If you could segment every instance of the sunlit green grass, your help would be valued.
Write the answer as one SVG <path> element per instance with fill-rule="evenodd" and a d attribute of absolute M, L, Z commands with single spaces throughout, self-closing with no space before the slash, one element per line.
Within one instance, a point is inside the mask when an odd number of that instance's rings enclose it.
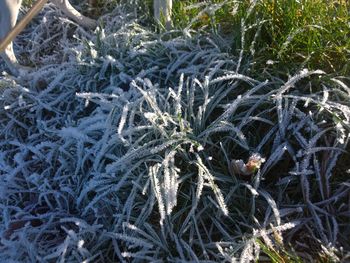
<path fill-rule="evenodd" d="M 226 37 L 232 37 L 231 53 L 239 52 L 242 45 L 241 39 L 242 33 L 242 20 L 245 27 L 245 43 L 244 47 L 246 54 L 255 64 L 256 73 L 266 68 L 266 61 L 270 60 L 275 63 L 269 66 L 269 72 L 279 71 L 289 73 L 304 67 L 311 69 L 321 69 L 329 73 L 334 73 L 342 75 L 349 75 L 350 42 L 349 1 L 327 1 L 323 0 L 305 1 L 287 0 L 289 1 L 275 0 L 257 1 L 250 15 L 247 17 L 248 9 L 253 7 L 248 1 L 209 1 L 216 4 L 225 3 L 218 11 L 210 14 L 211 8 L 200 14 L 205 8 L 203 3 L 196 8 L 188 9 L 189 4 L 199 4 L 200 1 L 175 1 L 173 19 L 175 28 L 185 28 L 191 20 L 198 16 L 192 27 L 198 28 L 205 26 Z"/>

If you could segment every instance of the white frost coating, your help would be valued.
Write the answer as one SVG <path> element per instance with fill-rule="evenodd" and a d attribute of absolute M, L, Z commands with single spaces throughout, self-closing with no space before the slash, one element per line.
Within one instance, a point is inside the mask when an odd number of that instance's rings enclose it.
<path fill-rule="evenodd" d="M 88 136 L 87 136 L 84 134 L 78 129 L 74 127 L 66 127 L 68 128 L 64 128 L 58 133 L 63 137 L 61 138 L 69 139 L 73 138 L 74 139 L 84 141 L 88 141 Z"/>
<path fill-rule="evenodd" d="M 60 262 L 103 262 L 116 261 L 145 262 L 167 260 L 173 262 L 239 262 L 241 258 L 257 261 L 261 252 L 256 240 L 264 240 L 267 245 L 276 245 L 275 240 L 302 240 L 297 236 L 303 232 L 320 241 L 330 255 L 335 244 L 342 244 L 339 233 L 343 233 L 346 214 L 337 212 L 346 210 L 349 182 L 335 177 L 338 163 L 349 140 L 349 103 L 340 99 L 348 94 L 343 77 L 341 83 L 306 72 L 297 73 L 286 82 L 275 76 L 261 82 L 236 70 L 238 58 L 226 53 L 227 48 L 217 36 L 210 40 L 210 34 L 201 34 L 190 28 L 191 39 L 179 32 L 159 35 L 139 24 L 134 14 L 124 10 L 140 10 L 121 5 L 99 19 L 104 28 L 94 35 L 63 20 L 59 23 L 52 5 L 48 5 L 43 13 L 33 22 L 18 43 L 19 52 L 32 55 L 30 59 L 38 66 L 38 71 L 13 80 L 8 76 L 0 77 L 0 107 L 10 109 L 0 111 L 0 230 L 1 234 L 0 261 L 32 262 L 36 260 Z M 238 161 L 238 172 L 247 173 L 261 161 L 260 169 L 250 175 L 231 176 L 233 158 Z M 215 10 L 208 1 L 200 3 L 198 12 Z M 249 73 L 250 66 L 242 59 L 240 67 Z M 260 153 L 260 157 L 249 160 L 253 153 Z M 40 23 L 43 15 L 47 23 Z M 314 88 L 314 80 L 321 85 Z M 97 51 L 92 56 L 90 49 Z"/>

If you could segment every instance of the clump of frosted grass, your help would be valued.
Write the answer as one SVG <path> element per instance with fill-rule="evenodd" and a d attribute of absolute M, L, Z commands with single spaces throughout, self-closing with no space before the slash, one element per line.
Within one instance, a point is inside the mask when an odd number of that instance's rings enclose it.
<path fill-rule="evenodd" d="M 242 60 L 227 54 L 219 43 L 208 35 L 192 34 L 192 38 L 175 31 L 158 35 L 139 25 L 137 19 L 121 5 L 100 20 L 103 26 L 96 31 L 96 35 L 78 29 L 73 35 L 60 30 L 57 37 L 66 37 L 58 54 L 42 56 L 40 47 L 33 54 L 33 62 L 42 57 L 42 67 L 25 79 L 1 78 L 0 147 L 1 229 L 0 260 L 10 259 L 25 262 L 64 262 L 149 261 L 248 262 L 261 256 L 258 239 L 272 249 L 279 243 L 295 242 L 295 248 L 301 252 L 316 241 L 320 251 L 326 251 L 335 259 L 340 255 L 333 247 L 342 246 L 348 251 L 346 234 L 349 207 L 346 203 L 349 187 L 349 180 L 336 170 L 338 160 L 347 148 L 349 137 L 349 88 L 341 78 L 327 79 L 325 72 L 304 70 L 284 81 L 275 77 L 261 82 L 237 70 L 242 68 Z M 232 160 L 247 160 L 255 153 L 266 160 L 257 171 L 248 175 L 233 173 Z M 28 36 L 43 42 L 46 29 L 38 24 Z M 62 53 L 66 60 L 61 64 Z"/>

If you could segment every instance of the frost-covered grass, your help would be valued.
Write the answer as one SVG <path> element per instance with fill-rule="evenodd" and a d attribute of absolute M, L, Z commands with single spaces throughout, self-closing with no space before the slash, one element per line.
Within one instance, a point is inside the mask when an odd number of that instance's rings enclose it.
<path fill-rule="evenodd" d="M 51 5 L 45 8 L 45 25 L 35 21 L 16 43 L 25 58 L 29 53 L 31 63 L 39 67 L 36 72 L 17 79 L 7 76 L 0 78 L 0 203 L 2 214 L 0 218 L 0 261 L 34 262 L 247 262 L 256 259 L 278 262 L 303 261 L 339 261 L 348 259 L 350 251 L 349 168 L 348 157 L 350 89 L 346 77 L 330 75 L 319 69 L 301 70 L 292 75 L 262 71 L 258 79 L 245 52 L 231 52 L 229 40 L 216 34 L 193 28 L 156 33 L 137 18 L 133 7 L 121 5 L 100 18 L 101 27 L 93 33 L 74 26 L 71 21 L 61 18 L 63 23 L 57 23 L 56 11 Z M 241 175 L 234 172 L 233 159 L 247 161 L 254 152 L 267 159 L 253 175 Z"/>

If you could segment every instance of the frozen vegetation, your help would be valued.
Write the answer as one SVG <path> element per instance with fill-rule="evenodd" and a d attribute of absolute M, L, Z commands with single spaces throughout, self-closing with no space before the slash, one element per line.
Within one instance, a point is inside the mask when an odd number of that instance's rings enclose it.
<path fill-rule="evenodd" d="M 56 10 L 50 4 L 18 39 L 15 50 L 39 67 L 36 71 L 19 78 L 3 75 L 0 79 L 0 234 L 0 262 L 248 262 L 259 259 L 309 261 L 319 257 L 332 261 L 349 260 L 350 243 L 349 168 L 348 148 L 350 112 L 348 78 L 328 75 L 324 71 L 303 69 L 285 79 L 276 74 L 261 80 L 251 73 L 251 65 L 242 52 L 235 54 L 229 52 L 229 39 L 188 26 L 185 30 L 156 33 L 154 29 L 141 23 L 133 9 L 126 5 L 118 5 L 99 19 L 100 27 L 94 32 L 85 31 L 63 17 L 58 24 Z M 245 164 L 253 156 L 261 158 L 261 163 L 245 174 L 235 167 L 235 163 Z M 242 19 L 242 30 L 246 29 Z"/>

